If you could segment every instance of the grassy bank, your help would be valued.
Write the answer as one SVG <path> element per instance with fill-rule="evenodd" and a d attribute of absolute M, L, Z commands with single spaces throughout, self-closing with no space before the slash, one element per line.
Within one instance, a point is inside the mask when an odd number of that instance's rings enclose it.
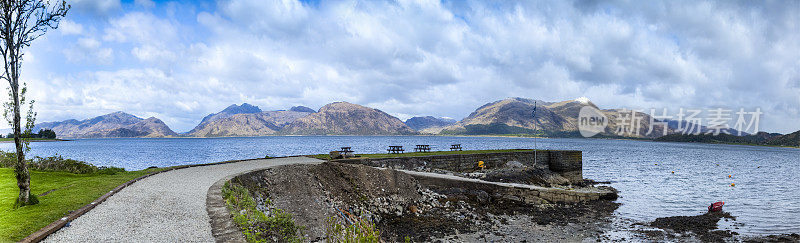
<path fill-rule="evenodd" d="M 28 138 L 29 141 L 33 142 L 52 141 L 66 141 L 64 140 L 59 139 L 41 138 Z M 0 138 L 0 142 L 14 142 L 14 138 Z"/>
<path fill-rule="evenodd" d="M 77 209 L 91 202 L 121 184 L 148 173 L 150 171 L 142 171 L 120 172 L 112 175 L 99 173 L 83 174 L 77 174 L 62 172 L 49 172 L 31 171 L 31 193 L 39 196 L 40 203 L 15 209 L 14 205 L 18 192 L 13 170 L 9 168 L 0 168 L 0 242 L 18 241 L 32 233 Z"/>
<path fill-rule="evenodd" d="M 306 240 L 302 235 L 303 227 L 295 224 L 290 213 L 286 213 L 283 209 L 272 208 L 272 203 L 267 197 L 263 205 L 269 208 L 268 215 L 257 209 L 258 204 L 249 190 L 243 186 L 229 182 L 225 183 L 222 189 L 222 195 L 225 200 L 227 208 L 233 217 L 233 221 L 237 224 L 248 242 L 302 242 Z"/>
<path fill-rule="evenodd" d="M 506 149 L 504 150 L 475 150 L 453 151 L 443 151 L 421 152 L 415 152 L 396 154 L 354 154 L 363 158 L 384 158 L 407 157 L 421 156 L 442 155 L 469 154 L 496 153 L 511 152 L 530 151 L 534 151 L 530 149 Z M 330 154 L 319 154 L 317 155 L 313 155 L 314 158 L 325 160 L 330 160 Z"/>

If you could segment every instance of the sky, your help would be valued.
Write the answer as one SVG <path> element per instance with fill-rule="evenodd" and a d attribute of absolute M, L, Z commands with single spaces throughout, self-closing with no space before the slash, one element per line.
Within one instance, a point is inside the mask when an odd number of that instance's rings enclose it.
<path fill-rule="evenodd" d="M 22 78 L 26 83 L 40 122 L 88 118 L 120 110 L 144 118 L 157 116 L 177 132 L 189 131 L 207 114 L 219 111 L 232 104 L 250 103 L 268 111 L 303 105 L 315 109 L 335 101 L 346 101 L 379 109 L 404 120 L 413 116 L 429 115 L 462 119 L 485 103 L 513 96 L 558 102 L 585 96 L 601 108 L 665 109 L 674 114 L 680 109 L 761 109 L 760 130 L 785 133 L 800 130 L 800 1 L 391 1 L 302 1 L 288 0 L 160 1 L 68 0 L 72 8 L 56 30 L 51 30 L 25 50 Z"/>

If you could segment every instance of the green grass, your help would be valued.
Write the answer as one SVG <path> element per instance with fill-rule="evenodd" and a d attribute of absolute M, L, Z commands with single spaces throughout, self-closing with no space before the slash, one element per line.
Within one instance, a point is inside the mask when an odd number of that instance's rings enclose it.
<path fill-rule="evenodd" d="M 377 243 L 381 241 L 380 232 L 373 223 L 367 220 L 360 218 L 352 224 L 344 224 L 339 218 L 329 217 L 326 221 L 326 241 L 334 243 L 349 243 L 353 242 L 362 243 Z M 406 242 L 410 242 L 410 238 L 406 237 Z"/>
<path fill-rule="evenodd" d="M 14 203 L 18 194 L 18 189 L 14 175 L 13 170 L 9 168 L 0 168 L 0 242 L 7 242 L 18 241 L 60 218 L 67 215 L 68 211 L 75 210 L 89 203 L 118 186 L 128 181 L 151 172 L 151 170 L 140 171 L 122 172 L 111 175 L 94 173 L 90 174 L 75 174 L 63 172 L 45 172 L 31 171 L 31 194 L 38 195 L 56 189 L 47 195 L 39 197 L 39 204 L 14 209 Z"/>
<path fill-rule="evenodd" d="M 295 224 L 290 213 L 288 213 L 281 209 L 273 208 L 269 208 L 269 215 L 256 209 L 258 204 L 254 199 L 248 189 L 240 185 L 228 182 L 225 183 L 222 189 L 222 195 L 225 200 L 227 208 L 232 215 L 234 222 L 238 225 L 248 242 L 302 242 L 307 240 L 301 234 L 305 228 Z M 268 199 L 263 203 L 267 206 L 271 206 L 272 202 Z"/>
<path fill-rule="evenodd" d="M 360 158 L 385 158 L 408 157 L 440 155 L 468 154 L 498 153 L 509 152 L 532 151 L 534 150 L 530 149 L 506 149 L 504 150 L 475 150 L 453 151 L 443 151 L 421 152 L 415 152 L 396 154 L 356 154 L 356 156 L 360 156 Z M 312 157 L 323 160 L 330 160 L 330 154 L 318 154 L 316 155 L 312 155 Z"/>

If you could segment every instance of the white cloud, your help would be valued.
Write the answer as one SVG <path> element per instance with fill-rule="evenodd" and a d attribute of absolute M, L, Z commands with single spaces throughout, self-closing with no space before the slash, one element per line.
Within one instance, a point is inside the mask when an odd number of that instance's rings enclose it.
<path fill-rule="evenodd" d="M 162 43 L 176 39 L 178 33 L 176 28 L 169 20 L 161 19 L 150 13 L 138 12 L 130 12 L 119 18 L 110 19 L 103 38 L 106 41 L 144 43 Z"/>
<path fill-rule="evenodd" d="M 80 35 L 74 52 L 63 51 L 72 62 L 99 61 L 114 65 L 101 71 L 75 64 L 76 72 L 50 74 L 64 84 L 56 95 L 41 104 L 44 110 L 57 106 L 59 98 L 74 102 L 73 110 L 83 107 L 99 110 L 121 109 L 157 115 L 178 131 L 188 130 L 206 114 L 236 103 L 247 102 L 269 109 L 283 109 L 300 104 L 315 107 L 341 100 L 368 105 L 405 117 L 419 114 L 462 118 L 482 104 L 507 97 L 518 96 L 555 101 L 585 96 L 604 108 L 753 107 L 761 107 L 768 113 L 764 118 L 765 129 L 784 132 L 800 130 L 800 41 L 797 21 L 800 9 L 770 2 L 754 7 L 744 3 L 704 1 L 698 3 L 676 2 L 655 5 L 644 2 L 514 2 L 408 1 L 382 2 L 362 1 L 306 3 L 290 0 L 230 0 L 211 6 L 198 4 L 161 15 L 155 8 L 125 12 L 116 17 L 74 20 L 80 31 L 62 29 L 62 34 Z M 145 7 L 152 5 L 138 0 L 136 4 Z"/>
<path fill-rule="evenodd" d="M 126 14 L 119 18 L 109 19 L 109 26 L 104 29 L 103 40 L 107 42 L 127 44 L 131 45 L 130 54 L 146 65 L 170 66 L 175 63 L 176 59 L 184 49 L 184 44 L 179 42 L 178 29 L 173 21 L 162 19 L 150 13 L 138 12 L 132 12 Z"/>
<path fill-rule="evenodd" d="M 70 19 L 65 19 L 60 22 L 58 27 L 62 35 L 77 35 L 82 34 L 83 30 L 83 26 L 82 25 L 69 20 Z"/>
<path fill-rule="evenodd" d="M 105 65 L 112 64 L 114 57 L 112 48 L 102 47 L 102 43 L 95 39 L 91 38 L 87 38 L 79 38 L 75 44 L 66 48 L 62 52 L 68 61 L 75 63 L 89 63 Z"/>

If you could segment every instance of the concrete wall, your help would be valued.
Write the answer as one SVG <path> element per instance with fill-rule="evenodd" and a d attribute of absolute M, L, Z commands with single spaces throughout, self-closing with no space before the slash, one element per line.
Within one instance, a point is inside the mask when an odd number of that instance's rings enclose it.
<path fill-rule="evenodd" d="M 463 179 L 459 180 L 415 174 L 412 176 L 423 185 L 436 192 L 448 195 L 454 192 L 464 194 L 473 194 L 477 192 L 486 192 L 489 197 L 493 200 L 498 200 L 502 199 L 507 200 L 530 204 L 563 203 L 574 203 L 601 200 L 615 200 L 617 197 L 617 192 L 610 188 L 597 188 L 577 190 L 565 190 L 561 189 L 519 185 L 511 186 L 507 184 Z"/>
<path fill-rule="evenodd" d="M 458 172 L 473 172 L 479 170 L 478 166 L 478 161 L 483 161 L 486 169 L 499 168 L 504 167 L 508 161 L 517 161 L 526 166 L 531 167 L 551 170 L 572 181 L 578 181 L 583 179 L 582 174 L 582 151 L 560 150 L 540 150 L 535 152 L 531 150 L 521 150 L 513 152 L 473 154 L 445 155 L 438 155 L 411 157 L 404 157 L 373 159 L 348 159 L 334 160 L 337 162 L 366 165 L 380 167 L 420 171 L 441 170 L 446 170 Z"/>

